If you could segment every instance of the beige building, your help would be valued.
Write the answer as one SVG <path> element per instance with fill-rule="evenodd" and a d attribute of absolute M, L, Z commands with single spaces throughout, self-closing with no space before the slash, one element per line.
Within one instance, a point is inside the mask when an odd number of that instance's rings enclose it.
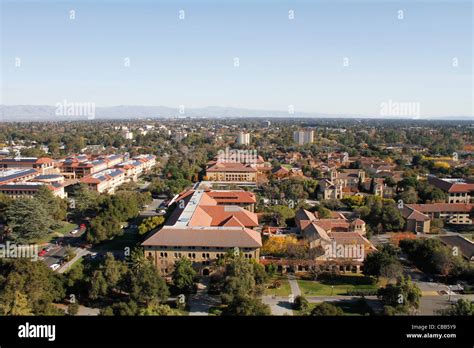
<path fill-rule="evenodd" d="M 474 191 L 474 183 L 469 183 L 462 179 L 445 178 L 441 179 L 431 175 L 428 178 L 428 182 L 433 185 L 442 190 L 448 194 L 448 203 L 471 203 L 472 199 L 472 194 Z"/>
<path fill-rule="evenodd" d="M 23 157 L 17 158 L 8 158 L 0 159 L 0 170 L 15 169 L 33 169 L 37 170 L 41 174 L 53 174 L 58 173 L 54 166 L 54 162 L 51 158 L 41 157 L 43 158 Z"/>
<path fill-rule="evenodd" d="M 116 169 L 107 169 L 102 171 L 85 177 L 80 181 L 88 186 L 89 190 L 96 191 L 100 193 L 107 193 L 112 194 L 115 192 L 116 188 L 126 182 L 126 177 L 124 169 L 114 168 Z"/>
<path fill-rule="evenodd" d="M 150 258 L 163 275 L 168 275 L 172 272 L 175 262 L 181 258 L 186 257 L 192 261 L 194 266 L 202 275 L 209 275 L 212 271 L 213 264 L 230 250 L 237 251 L 246 258 L 259 260 L 259 252 L 262 245 L 260 233 L 252 229 L 258 226 L 257 215 L 239 205 L 247 205 L 253 199 L 239 195 L 234 195 L 229 191 L 189 190 L 176 199 L 176 207 L 164 226 L 151 234 L 142 244 L 146 257 Z M 224 204 L 230 200 L 232 204 Z"/>
<path fill-rule="evenodd" d="M 230 183 L 256 183 L 258 173 L 257 169 L 253 166 L 240 163 L 221 162 L 217 162 L 206 170 L 206 176 L 209 181 L 223 182 Z"/>
<path fill-rule="evenodd" d="M 460 203 L 434 203 L 430 204 L 406 204 L 402 210 L 402 214 L 407 221 L 407 231 L 429 233 L 430 231 L 430 221 L 434 219 L 440 219 L 449 224 L 464 225 L 470 225 L 474 223 L 470 216 L 471 211 L 473 208 L 474 204 Z"/>
<path fill-rule="evenodd" d="M 298 131 L 294 131 L 293 136 L 294 142 L 298 145 L 302 146 L 303 145 L 310 144 L 314 142 L 314 131 L 312 130 L 300 130 Z"/>
<path fill-rule="evenodd" d="M 373 245 L 364 235 L 366 232 L 365 223 L 362 219 L 357 219 L 350 221 L 340 214 L 333 214 L 330 219 L 321 219 L 311 212 L 301 208 L 296 214 L 295 219 L 296 224 L 301 234 L 309 243 L 310 249 L 321 248 L 321 254 L 314 259 L 329 265 L 336 261 L 344 261 L 346 264 L 344 270 L 349 269 L 358 272 L 367 254 L 375 250 Z"/>

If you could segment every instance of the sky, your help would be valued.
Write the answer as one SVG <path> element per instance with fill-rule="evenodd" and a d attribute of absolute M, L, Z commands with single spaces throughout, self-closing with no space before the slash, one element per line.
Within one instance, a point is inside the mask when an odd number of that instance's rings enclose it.
<path fill-rule="evenodd" d="M 283 111 L 291 108 L 297 112 L 357 115 L 376 115 L 381 113 L 382 105 L 417 105 L 420 116 L 473 116 L 473 5 L 471 0 L 421 1 L 351 1 L 347 0 L 319 1 L 240 0 L 144 1 L 47 1 L 1 0 L 1 103 L 8 105 L 54 105 L 61 101 L 93 103 L 97 106 L 146 105 L 177 107 L 182 104 L 187 108 L 217 106 Z"/>

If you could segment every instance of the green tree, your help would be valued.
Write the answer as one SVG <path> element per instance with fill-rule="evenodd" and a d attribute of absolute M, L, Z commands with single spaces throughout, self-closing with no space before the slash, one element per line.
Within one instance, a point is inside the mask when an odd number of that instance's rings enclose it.
<path fill-rule="evenodd" d="M 21 243 L 26 243 L 45 237 L 50 232 L 53 221 L 46 211 L 38 201 L 31 199 L 17 199 L 11 204 L 6 213 L 6 218 L 9 230 L 11 231 L 9 237 L 16 242 Z"/>
<path fill-rule="evenodd" d="M 452 316 L 473 316 L 474 314 L 474 303 L 473 303 L 467 299 L 459 299 L 455 304 L 451 306 L 446 309 L 439 310 L 439 314 L 443 315 Z"/>
<path fill-rule="evenodd" d="M 67 310 L 68 315 L 73 316 L 77 315 L 79 310 L 79 304 L 77 302 L 73 302 L 68 305 Z"/>
<path fill-rule="evenodd" d="M 171 308 L 169 305 L 163 304 L 157 301 L 153 301 L 145 307 L 140 309 L 138 315 L 143 316 L 180 316 L 181 314 L 178 310 Z"/>
<path fill-rule="evenodd" d="M 13 199 L 6 195 L 2 193 L 0 193 L 0 220 L 4 220 L 6 219 L 5 214 L 9 207 L 13 202 Z"/>
<path fill-rule="evenodd" d="M 332 304 L 325 302 L 322 303 L 314 307 L 310 315 L 313 316 L 340 316 L 344 315 L 344 313 L 342 309 Z"/>
<path fill-rule="evenodd" d="M 271 215 L 276 221 L 277 225 L 283 227 L 287 226 L 287 220 L 291 219 L 295 217 L 295 213 L 294 210 L 286 206 L 280 205 L 275 205 L 277 206 L 273 206 L 268 209 L 271 214 Z"/>
<path fill-rule="evenodd" d="M 67 245 L 65 249 L 65 257 L 66 261 L 71 261 L 76 255 L 75 251 L 74 250 L 71 246 Z"/>
<path fill-rule="evenodd" d="M 55 196 L 52 192 L 47 186 L 43 185 L 37 192 L 33 198 L 38 201 L 53 220 L 57 221 L 61 221 L 65 219 L 67 210 L 67 205 L 66 201 L 60 198 Z"/>
<path fill-rule="evenodd" d="M 139 225 L 138 230 L 140 235 L 143 235 L 151 231 L 157 227 L 164 223 L 165 220 L 163 216 L 154 216 L 144 219 L 143 222 Z"/>
<path fill-rule="evenodd" d="M 253 265 L 246 259 L 241 256 L 230 257 L 226 264 L 225 269 L 225 276 L 221 294 L 222 303 L 231 303 L 236 296 L 241 298 L 247 295 L 254 293 L 256 285 Z"/>
<path fill-rule="evenodd" d="M 73 211 L 75 215 L 80 217 L 87 215 L 89 210 L 95 211 L 99 209 L 98 203 L 99 201 L 99 194 L 96 192 L 88 189 L 88 188 L 85 184 L 81 184 L 78 188 L 74 193 L 74 206 Z"/>
<path fill-rule="evenodd" d="M 402 192 L 399 196 L 400 199 L 403 200 L 404 204 L 413 204 L 418 202 L 418 196 L 417 192 L 414 187 L 408 187 L 407 189 Z"/>
<path fill-rule="evenodd" d="M 18 316 L 27 315 L 31 315 L 33 314 L 29 305 L 27 296 L 23 294 L 19 291 L 15 291 L 15 295 L 11 304 L 6 304 L 0 305 L 3 307 L 2 312 L 7 315 Z"/>
<path fill-rule="evenodd" d="M 102 271 L 98 270 L 96 270 L 93 274 L 91 279 L 89 291 L 88 295 L 91 300 L 95 300 L 105 296 L 106 294 L 107 296 L 108 288 L 107 281 L 106 281 Z"/>
<path fill-rule="evenodd" d="M 101 267 L 103 274 L 104 278 L 107 283 L 108 288 L 111 290 L 115 289 L 119 284 L 128 271 L 128 269 L 125 263 L 119 260 L 116 260 L 112 253 L 107 253 L 102 267 Z"/>
<path fill-rule="evenodd" d="M 175 262 L 175 266 L 172 275 L 172 280 L 175 287 L 179 292 L 188 293 L 192 291 L 194 286 L 194 279 L 196 272 L 192 266 L 192 261 L 186 258 L 182 258 Z"/>
<path fill-rule="evenodd" d="M 145 257 L 143 248 L 139 247 L 135 247 L 132 251 L 129 257 L 129 261 L 130 267 L 133 271 L 137 271 L 144 267 L 147 262 L 150 262 Z"/>
<path fill-rule="evenodd" d="M 237 316 L 266 316 L 271 315 L 270 309 L 268 305 L 262 303 L 261 299 L 257 298 L 247 295 L 236 295 L 232 300 L 224 310 L 223 309 L 222 315 Z"/>
<path fill-rule="evenodd" d="M 363 270 L 364 274 L 371 276 L 391 278 L 396 278 L 402 274 L 402 267 L 396 256 L 396 252 L 392 247 L 388 246 L 384 246 L 378 250 L 368 254 L 365 259 L 363 265 Z"/>
<path fill-rule="evenodd" d="M 393 308 L 396 313 L 408 313 L 419 308 L 420 299 L 422 295 L 421 291 L 416 284 L 412 282 L 410 278 L 406 278 L 402 276 L 398 279 L 396 284 L 389 284 L 384 288 L 380 288 L 378 291 L 378 296 L 386 306 L 392 307 L 387 310 L 392 311 Z"/>
<path fill-rule="evenodd" d="M 294 302 L 294 308 L 297 310 L 304 311 L 308 310 L 309 306 L 309 302 L 308 301 L 304 296 L 300 295 L 299 295 L 295 297 Z"/>
<path fill-rule="evenodd" d="M 160 275 L 158 271 L 152 263 L 147 263 L 140 269 L 136 271 L 130 271 L 129 274 L 130 298 L 135 301 L 147 305 L 152 301 L 156 300 L 162 303 L 168 299 L 169 291 L 165 281 Z"/>
<path fill-rule="evenodd" d="M 22 312 L 28 309 L 35 315 L 53 315 L 60 314 L 60 311 L 52 305 L 53 302 L 62 300 L 65 296 L 65 292 L 63 284 L 62 275 L 53 272 L 42 262 L 32 262 L 26 259 L 2 259 L 0 262 L 0 315 L 9 315 L 12 311 L 18 311 Z M 23 305 L 26 297 L 28 306 Z"/>

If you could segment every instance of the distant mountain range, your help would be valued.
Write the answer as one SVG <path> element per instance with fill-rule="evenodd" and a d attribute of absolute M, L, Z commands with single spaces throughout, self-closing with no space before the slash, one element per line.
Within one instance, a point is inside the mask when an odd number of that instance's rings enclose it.
<path fill-rule="evenodd" d="M 60 106 L 40 105 L 0 105 L 0 122 L 52 121 L 57 121 L 97 119 L 107 120 L 118 119 L 172 118 L 182 118 L 186 117 L 197 118 L 250 118 L 254 117 L 263 118 L 286 118 L 290 117 L 307 118 L 385 118 L 415 119 L 413 117 L 402 116 L 396 117 L 373 115 L 374 116 L 366 115 L 331 114 L 296 112 L 291 115 L 285 111 L 262 110 L 228 107 L 212 106 L 201 108 L 187 108 L 181 109 L 162 106 L 145 106 L 125 105 L 109 107 L 94 107 L 93 105 L 81 104 L 64 103 Z M 454 116 L 424 117 L 422 116 L 418 119 L 427 119 L 440 120 L 444 119 L 453 120 L 474 120 L 474 116 Z"/>

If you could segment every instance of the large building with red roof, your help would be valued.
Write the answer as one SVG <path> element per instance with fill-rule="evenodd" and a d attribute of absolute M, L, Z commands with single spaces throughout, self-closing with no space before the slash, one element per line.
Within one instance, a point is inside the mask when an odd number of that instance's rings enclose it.
<path fill-rule="evenodd" d="M 335 214 L 328 219 L 322 219 L 317 216 L 318 215 L 304 209 L 299 209 L 295 216 L 295 221 L 298 229 L 302 236 L 309 244 L 310 249 L 321 248 L 321 255 L 316 258 L 316 261 L 325 263 L 327 267 L 334 267 L 334 261 L 344 261 L 345 265 L 341 265 L 343 271 L 349 270 L 360 271 L 360 267 L 367 254 L 375 250 L 375 248 L 369 240 L 364 236 L 366 232 L 364 221 L 360 219 L 348 220 L 341 214 Z"/>
<path fill-rule="evenodd" d="M 448 194 L 448 203 L 471 203 L 473 198 L 474 188 L 474 183 L 468 182 L 464 179 L 450 178 L 437 178 L 436 176 L 430 175 L 428 178 L 428 182 L 438 188 L 442 190 Z"/>
<path fill-rule="evenodd" d="M 37 170 L 41 174 L 51 174 L 58 173 L 54 166 L 54 159 L 44 157 L 40 158 L 32 157 L 19 157 L 17 158 L 6 158 L 0 159 L 0 170 L 17 169 L 33 169 Z"/>
<path fill-rule="evenodd" d="M 164 276 L 172 272 L 175 262 L 181 258 L 185 257 L 191 260 L 195 268 L 205 275 L 209 274 L 215 261 L 223 257 L 227 251 L 237 248 L 246 258 L 258 260 L 262 242 L 260 233 L 253 229 L 259 225 L 257 215 L 243 207 L 255 205 L 255 198 L 253 194 L 242 191 L 214 191 L 203 187 L 183 192 L 175 201 L 176 207 L 164 226 L 153 232 L 142 244 L 145 250 L 145 256 L 151 259 Z"/>
<path fill-rule="evenodd" d="M 473 211 L 474 204 L 468 203 L 433 203 L 431 204 L 406 204 L 401 210 L 403 217 L 407 220 L 406 229 L 411 232 L 430 233 L 431 221 L 434 219 L 440 219 L 449 224 L 464 225 L 470 225 L 474 223 L 470 216 L 472 209 Z"/>

